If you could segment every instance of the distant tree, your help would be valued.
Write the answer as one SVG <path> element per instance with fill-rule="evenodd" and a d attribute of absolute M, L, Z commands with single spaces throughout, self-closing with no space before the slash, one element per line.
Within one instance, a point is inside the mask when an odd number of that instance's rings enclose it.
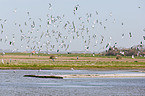
<path fill-rule="evenodd" d="M 130 49 L 124 53 L 126 54 L 124 55 L 128 56 L 132 56 L 132 55 L 136 56 L 137 54 L 137 50 L 134 49 Z"/>
<path fill-rule="evenodd" d="M 119 55 L 124 56 L 132 56 L 132 55 L 136 56 L 143 55 L 141 56 L 145 55 L 144 51 L 145 53 L 145 49 L 144 45 L 140 44 L 141 45 L 137 45 L 130 48 L 123 48 L 119 49 L 115 47 L 111 47 L 107 50 L 105 50 L 107 51 L 103 53 L 103 55 L 108 56 L 115 56 Z"/>
<path fill-rule="evenodd" d="M 110 46 L 109 50 L 107 50 L 105 55 L 108 56 L 116 56 L 119 52 L 117 48 L 111 48 Z"/>

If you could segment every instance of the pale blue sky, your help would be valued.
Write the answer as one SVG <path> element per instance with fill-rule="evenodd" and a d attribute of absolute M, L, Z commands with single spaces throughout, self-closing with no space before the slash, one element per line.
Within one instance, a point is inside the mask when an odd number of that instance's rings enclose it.
<path fill-rule="evenodd" d="M 0 24 L 2 24 L 0 27 L 0 31 L 3 31 L 3 33 L 0 33 L 0 39 L 3 41 L 0 41 L 0 49 L 6 49 L 22 51 L 29 50 L 34 50 L 38 51 L 40 48 L 42 52 L 43 51 L 54 51 L 58 50 L 63 51 L 84 51 L 99 52 L 107 49 L 106 46 L 109 42 L 112 47 L 116 42 L 118 47 L 126 47 L 128 48 L 140 44 L 141 40 L 145 45 L 145 41 L 142 36 L 145 36 L 145 31 L 143 31 L 145 28 L 145 0 L 0 0 L 0 20 L 1 18 Z M 58 22 L 52 23 L 48 28 L 47 21 L 51 19 L 51 15 L 55 18 L 60 15 L 61 19 L 56 21 Z M 73 27 L 73 21 L 76 29 L 73 33 L 74 28 L 70 31 L 72 32 L 68 32 L 69 26 Z M 77 10 L 75 16 L 73 12 L 74 7 L 80 4 Z M 35 21 L 35 28 L 32 30 L 31 26 Z M 57 43 L 56 39 L 60 33 L 62 37 L 58 39 Z M 52 5 L 51 9 L 49 9 L 49 3 L 53 4 Z M 91 13 L 91 17 L 87 18 L 87 12 L 90 16 Z M 49 32 L 49 36 L 47 36 L 47 29 Z M 84 24 L 84 31 L 81 30 Z M 21 42 L 21 37 L 25 37 Z M 81 21 L 77 18 L 82 17 Z M 67 22 L 66 30 L 64 27 Z M 89 30 L 88 34 L 86 28 L 90 29 Z M 52 30 L 56 31 L 53 34 Z M 94 34 L 97 37 L 93 38 Z M 133 36 L 131 38 L 129 33 Z M 104 37 L 102 43 L 102 36 Z M 10 44 L 11 41 L 14 44 Z M 27 11 L 30 15 L 28 16 Z M 69 20 L 70 24 L 67 23 Z M 47 17 L 48 13 L 50 15 Z M 39 20 L 40 17 L 42 21 Z M 41 39 L 39 38 L 43 35 Z M 97 10 L 98 16 L 96 13 Z M 86 20 L 89 19 L 89 22 Z M 26 21 L 27 27 L 25 24 Z M 59 27 L 55 26 L 59 25 Z M 104 26 L 106 27 L 104 30 Z M 102 24 L 101 26 L 100 21 Z M 28 19 L 31 18 L 31 20 Z M 41 29 L 40 26 L 38 26 L 41 25 Z M 124 34 L 124 36 L 121 35 Z M 98 24 L 97 22 L 98 19 Z"/>

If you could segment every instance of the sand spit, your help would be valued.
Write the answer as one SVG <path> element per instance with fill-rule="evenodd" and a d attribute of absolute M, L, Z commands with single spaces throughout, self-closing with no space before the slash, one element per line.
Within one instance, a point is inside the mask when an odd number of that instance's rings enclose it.
<path fill-rule="evenodd" d="M 59 79 L 68 78 L 99 78 L 100 77 L 104 78 L 107 77 L 105 78 L 111 77 L 109 78 L 113 78 L 117 77 L 115 78 L 120 77 L 145 77 L 145 74 L 72 74 L 70 75 L 24 75 L 24 77 L 29 77 L 44 78 L 55 78 Z"/>

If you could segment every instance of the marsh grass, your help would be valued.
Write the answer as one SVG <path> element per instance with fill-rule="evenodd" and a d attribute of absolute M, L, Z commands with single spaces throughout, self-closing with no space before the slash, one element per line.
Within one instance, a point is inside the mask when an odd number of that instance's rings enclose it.
<path fill-rule="evenodd" d="M 2 64 L 0 61 L 0 69 L 69 69 L 73 68 L 78 69 L 145 69 L 145 62 L 133 61 L 132 62 L 128 61 L 119 61 L 121 60 L 116 61 L 79 61 L 75 58 L 73 58 L 78 56 L 81 57 L 93 57 L 91 60 L 95 60 L 94 59 L 94 57 L 104 58 L 116 58 L 116 56 L 100 56 L 95 54 L 95 56 L 91 55 L 93 54 L 55 54 L 56 57 L 63 57 L 59 59 L 61 60 L 63 58 L 64 61 L 60 61 L 56 59 L 56 60 L 54 63 L 49 57 L 53 54 L 39 54 L 40 56 L 39 58 L 35 53 L 34 56 L 28 56 L 31 54 L 27 53 L 6 53 L 6 55 L 4 56 L 0 56 L 0 59 L 4 59 L 5 64 Z M 124 56 L 121 58 L 130 58 L 131 60 L 131 57 L 124 57 Z M 84 58 L 84 60 L 88 60 L 88 58 Z M 66 59 L 65 58 L 65 57 L 71 57 Z M 71 61 L 66 61 L 68 60 L 73 60 Z M 11 58 L 11 63 L 10 61 Z"/>
<path fill-rule="evenodd" d="M 116 56 L 103 56 L 100 54 L 95 54 L 95 56 L 92 56 L 94 55 L 89 53 L 87 54 L 82 54 L 84 53 L 78 54 L 79 53 L 65 54 L 43 54 L 45 53 L 34 54 L 32 55 L 32 53 L 5 53 L 5 55 L 3 57 L 6 55 L 11 56 L 27 56 L 31 57 L 26 59 L 30 59 L 32 57 L 30 56 L 35 56 L 38 57 L 38 55 L 41 56 L 48 56 L 55 55 L 57 57 L 78 57 L 76 56 L 81 57 L 91 57 L 104 58 L 116 58 Z M 122 58 L 132 58 L 132 56 L 122 56 Z M 134 58 L 139 59 L 144 59 L 145 57 L 137 57 L 137 56 Z M 2 57 L 1 55 L 0 59 Z M 1 54 L 2 54 L 2 53 L 1 52 Z"/>
<path fill-rule="evenodd" d="M 128 63 L 124 62 L 117 62 L 119 61 L 115 62 L 117 61 L 111 62 L 98 62 L 92 61 L 88 62 L 82 61 L 83 62 L 79 61 L 58 61 L 52 62 L 54 61 L 51 61 L 47 62 L 26 62 L 28 63 L 24 62 L 15 63 L 7 64 L 2 64 L 1 62 L 0 67 L 2 69 L 6 68 L 15 69 L 68 69 L 72 68 L 79 69 L 95 69 L 100 68 L 115 69 L 121 69 L 136 68 L 136 69 L 141 68 L 145 68 L 145 63 L 143 62 L 126 62 Z"/>

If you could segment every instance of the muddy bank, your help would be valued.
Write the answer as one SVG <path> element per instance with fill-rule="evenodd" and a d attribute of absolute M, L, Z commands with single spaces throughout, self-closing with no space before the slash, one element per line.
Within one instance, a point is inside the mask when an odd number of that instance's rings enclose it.
<path fill-rule="evenodd" d="M 112 77 L 110 78 L 121 77 L 145 77 L 145 74 L 74 74 L 70 75 L 24 75 L 24 77 L 30 77 L 43 78 L 54 78 L 58 79 L 71 78 L 97 78 L 101 77 L 105 78 Z"/>

